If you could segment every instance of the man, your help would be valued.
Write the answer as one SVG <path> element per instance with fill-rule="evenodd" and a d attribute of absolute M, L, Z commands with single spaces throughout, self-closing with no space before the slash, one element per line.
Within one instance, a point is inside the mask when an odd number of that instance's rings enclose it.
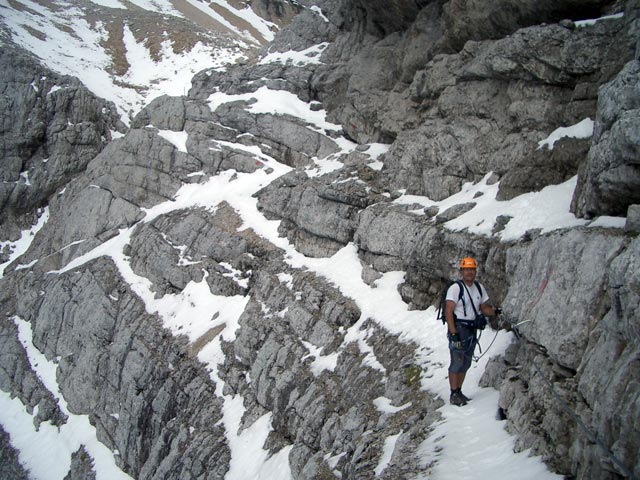
<path fill-rule="evenodd" d="M 487 322 L 480 314 L 488 316 L 494 316 L 501 313 L 501 309 L 495 308 L 488 304 L 489 298 L 485 288 L 476 280 L 477 266 L 475 259 L 467 257 L 461 260 L 460 264 L 461 280 L 451 285 L 447 291 L 446 296 L 445 317 L 448 329 L 449 346 L 451 361 L 449 369 L 449 380 L 451 392 L 450 403 L 457 406 L 464 406 L 470 399 L 463 394 L 461 389 L 466 373 L 470 367 L 477 340 L 476 329 L 481 326 L 476 323 L 476 317 L 480 317 L 478 321 Z"/>

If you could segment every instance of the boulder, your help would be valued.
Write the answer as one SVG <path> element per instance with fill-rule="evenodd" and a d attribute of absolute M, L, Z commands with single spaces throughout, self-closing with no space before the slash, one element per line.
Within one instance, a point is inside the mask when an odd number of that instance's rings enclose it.
<path fill-rule="evenodd" d="M 633 233 L 640 233 L 640 205 L 633 204 L 635 205 L 630 205 L 627 211 L 627 219 L 625 225 L 625 231 Z"/>
<path fill-rule="evenodd" d="M 281 225 L 281 229 L 302 253 L 312 256 L 330 256 L 352 240 L 358 225 L 360 211 L 375 202 L 383 202 L 387 200 L 376 187 L 376 176 L 374 171 L 364 165 L 358 165 L 310 179 L 305 172 L 294 171 L 279 178 L 256 194 L 258 198 L 258 208 L 271 218 L 278 218 L 286 220 Z"/>

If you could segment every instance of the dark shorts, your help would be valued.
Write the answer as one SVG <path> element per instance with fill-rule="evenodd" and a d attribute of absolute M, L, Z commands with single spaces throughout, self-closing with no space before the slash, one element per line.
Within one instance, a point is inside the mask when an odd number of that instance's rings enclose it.
<path fill-rule="evenodd" d="M 470 368 L 476 343 L 474 329 L 466 326 L 456 321 L 456 329 L 461 340 L 464 344 L 465 348 L 461 350 L 455 349 L 450 349 L 450 355 L 451 361 L 449 369 L 449 373 L 466 373 L 469 368 Z"/>

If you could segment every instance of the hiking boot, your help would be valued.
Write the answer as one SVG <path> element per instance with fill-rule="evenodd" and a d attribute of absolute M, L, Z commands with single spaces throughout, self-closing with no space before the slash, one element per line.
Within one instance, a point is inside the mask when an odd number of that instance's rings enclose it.
<path fill-rule="evenodd" d="M 462 406 L 467 404 L 467 401 L 461 393 L 460 391 L 455 391 L 451 393 L 450 400 L 450 404 L 458 406 Z"/>
<path fill-rule="evenodd" d="M 465 402 L 466 403 L 470 402 L 471 400 L 471 399 L 462 393 L 461 390 L 458 390 L 459 395 L 460 395 Z"/>

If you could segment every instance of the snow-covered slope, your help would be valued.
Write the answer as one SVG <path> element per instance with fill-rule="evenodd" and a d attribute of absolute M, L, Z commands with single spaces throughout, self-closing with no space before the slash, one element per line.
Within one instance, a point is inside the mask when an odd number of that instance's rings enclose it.
<path fill-rule="evenodd" d="M 349 245 L 328 259 L 311 259 L 300 254 L 289 242 L 278 235 L 278 222 L 266 220 L 257 209 L 253 194 L 270 182 L 291 170 L 261 153 L 253 152 L 265 168 L 247 174 L 221 174 L 201 184 L 185 185 L 172 200 L 149 210 L 144 222 L 150 222 L 159 216 L 174 211 L 203 207 L 213 211 L 225 201 L 242 216 L 243 229 L 250 229 L 284 251 L 292 266 L 311 270 L 331 282 L 346 296 L 355 300 L 362 311 L 362 320 L 347 332 L 345 344 L 355 341 L 366 351 L 370 365 L 378 365 L 372 350 L 366 347 L 366 330 L 361 329 L 362 323 L 371 317 L 386 329 L 430 352 L 421 365 L 441 387 L 435 392 L 446 399 L 447 345 L 434 311 L 409 311 L 398 293 L 398 286 L 403 280 L 404 272 L 389 272 L 372 287 L 359 280 L 361 267 L 354 245 Z M 262 445 L 271 429 L 269 417 L 262 418 L 240 435 L 236 435 L 244 410 L 241 397 L 222 395 L 222 382 L 216 372 L 224 358 L 219 341 L 233 341 L 247 298 L 213 296 L 204 282 L 192 282 L 179 294 L 155 299 L 147 281 L 133 273 L 123 249 L 130 241 L 134 226 L 64 268 L 65 272 L 100 256 L 110 256 L 131 287 L 145 302 L 148 313 L 157 313 L 171 332 L 186 335 L 193 343 L 213 326 L 206 312 L 219 311 L 216 324 L 223 328 L 221 335 L 200 351 L 199 359 L 207 365 L 225 403 L 224 417 L 233 456 L 227 479 L 257 479 L 282 480 L 290 477 L 286 449 L 270 458 Z M 471 471 L 480 476 L 499 475 L 503 478 L 536 479 L 557 477 L 546 470 L 540 459 L 528 457 L 526 452 L 512 453 L 514 438 L 507 434 L 496 415 L 497 392 L 476 386 L 488 358 L 503 352 L 511 340 L 508 333 L 487 332 L 482 341 L 486 349 L 496 334 L 498 339 L 489 352 L 470 372 L 467 393 L 475 399 L 464 411 L 448 405 L 442 407 L 443 419 L 422 449 L 426 478 L 471 478 Z M 45 425 L 37 431 L 31 427 L 31 416 L 4 392 L 1 397 L 2 422 L 20 450 L 20 458 L 36 479 L 62 478 L 68 469 L 70 455 L 83 442 L 95 459 L 98 478 L 115 478 L 112 471 L 113 459 L 106 458 L 95 438 L 95 432 L 83 417 L 66 412 L 74 421 L 57 432 Z M 496 188 L 483 182 L 476 185 L 468 184 L 459 194 L 439 204 L 444 208 L 471 200 L 481 193 L 484 200 L 466 215 L 449 223 L 452 229 L 477 229 L 490 232 L 497 213 L 507 212 L 514 217 L 513 228 L 504 233 L 506 239 L 516 238 L 532 227 L 550 230 L 586 223 L 575 219 L 568 211 L 575 180 L 507 203 L 495 201 Z M 311 126 L 338 127 L 327 123 L 322 112 L 313 111 L 303 102 L 292 98 L 285 92 L 272 91 L 252 96 L 258 101 L 250 107 L 264 112 L 296 114 Z M 15 317 L 22 342 L 30 353 L 30 360 L 45 383 L 55 390 L 55 365 L 43 359 L 32 346 L 29 325 Z M 337 353 L 325 357 L 321 351 L 309 350 L 319 371 L 335 368 Z M 333 157 L 319 160 L 307 170 L 311 176 L 342 166 Z M 188 133 L 161 131 L 179 150 L 184 150 Z M 429 199 L 403 195 L 396 203 L 435 205 Z M 385 447 L 390 451 L 380 461 L 376 471 L 382 472 L 388 465 L 397 437 Z M 215 95 L 211 101 L 212 109 L 236 99 L 236 96 Z M 374 169 L 386 147 L 379 145 L 370 147 L 375 154 L 370 160 Z M 40 457 L 40 451 L 57 446 L 53 456 Z M 356 145 L 344 140 L 345 153 L 355 149 Z M 252 153 L 252 149 L 236 143 L 234 148 Z M 391 411 L 394 407 L 386 406 L 382 397 L 382 408 Z M 462 457 L 456 453 L 461 447 L 466 453 Z M 54 467 L 47 462 L 55 457 Z M 501 453 L 495 456 L 497 446 Z"/>
<path fill-rule="evenodd" d="M 96 95 L 114 102 L 126 124 L 149 101 L 162 94 L 185 95 L 195 73 L 206 68 L 216 67 L 221 68 L 244 58 L 254 50 L 272 39 L 279 25 L 256 14 L 249 6 L 239 9 L 222 0 L 209 3 L 201 0 L 176 1 L 164 0 L 135 0 L 131 2 L 112 0 L 48 2 L 44 3 L 30 0 L 10 1 L 3 0 L 0 4 L 1 27 L 7 38 L 38 56 L 45 65 L 56 72 L 77 77 Z"/>
<path fill-rule="evenodd" d="M 358 345 L 366 363 L 374 369 L 382 368 L 367 340 L 370 331 L 363 325 L 371 319 L 386 331 L 416 345 L 418 351 L 428 352 L 417 362 L 430 376 L 422 378 L 422 388 L 447 399 L 447 343 L 433 310 L 410 310 L 397 291 L 407 272 L 389 271 L 369 285 L 362 280 L 362 263 L 352 242 L 327 259 L 303 256 L 290 241 L 278 234 L 279 221 L 265 219 L 254 195 L 270 183 L 293 170 L 257 148 L 241 142 L 213 141 L 215 148 L 228 148 L 254 159 L 261 167 L 252 172 L 226 171 L 208 178 L 202 173 L 193 173 L 202 181 L 184 183 L 172 199 L 144 210 L 145 217 L 48 276 L 60 275 L 102 256 L 111 259 L 122 277 L 144 304 L 148 313 L 157 315 L 169 331 L 187 337 L 191 345 L 216 326 L 221 333 L 199 350 L 198 359 L 205 364 L 224 406 L 222 422 L 231 454 L 227 480 L 285 480 L 292 477 L 288 445 L 273 454 L 263 444 L 272 428 L 270 412 L 263 415 L 242 431 L 243 396 L 224 393 L 218 369 L 224 358 L 222 343 L 233 341 L 249 297 L 212 295 L 205 279 L 189 282 L 181 292 L 157 296 L 150 281 L 134 272 L 126 249 L 136 228 L 172 212 L 203 208 L 212 213 L 227 204 L 241 217 L 240 230 L 250 230 L 281 251 L 289 267 L 308 271 L 326 280 L 359 307 L 362 317 L 346 331 L 338 351 L 328 355 L 306 342 L 314 373 L 335 370 L 338 356 L 351 342 Z M 246 9 L 241 10 L 217 0 L 214 8 L 196 0 L 177 2 L 158 0 L 71 2 L 46 7 L 28 0 L 1 1 L 0 12 L 10 39 L 36 54 L 53 70 L 79 77 L 94 93 L 115 102 L 125 122 L 158 95 L 184 95 L 195 72 L 210 67 L 223 68 L 270 39 L 276 26 Z M 504 430 L 504 423 L 496 417 L 497 391 L 478 387 L 479 378 L 489 358 L 504 352 L 513 339 L 509 332 L 486 332 L 482 340 L 485 350 L 496 335 L 490 350 L 470 371 L 465 390 L 474 400 L 464 410 L 447 405 L 440 408 L 441 420 L 421 447 L 421 478 L 485 478 L 528 479 L 555 478 L 539 457 L 530 457 L 527 451 L 514 453 L 515 438 Z M 464 231 L 502 241 L 516 241 L 532 228 L 546 232 L 587 225 L 611 228 L 623 227 L 623 220 L 605 217 L 591 221 L 576 218 L 569 210 L 576 179 L 503 202 L 496 200 L 497 188 L 489 172 L 483 181 L 466 183 L 459 193 L 439 202 L 415 195 L 402 195 L 392 203 L 415 206 L 412 215 L 425 217 L 424 208 L 438 206 L 440 213 L 453 206 L 475 201 L 475 207 L 442 226 L 452 232 Z M 34 479 L 64 478 L 72 455 L 82 443 L 94 459 L 97 479 L 127 478 L 113 467 L 120 452 L 105 451 L 87 417 L 69 412 L 57 384 L 55 362 L 48 361 L 33 346 L 30 324 L 16 316 L 12 318 L 33 369 L 58 400 L 70 421 L 60 430 L 48 424 L 33 429 L 33 416 L 8 394 L 0 392 L 0 420 Z M 231 102 L 245 100 L 248 113 L 286 115 L 339 145 L 341 151 L 316 159 L 300 169 L 310 178 L 344 167 L 345 155 L 359 153 L 373 171 L 382 169 L 380 157 L 390 146 L 381 144 L 357 145 L 344 136 L 340 126 L 327 121 L 325 111 L 287 92 L 264 87 L 252 93 L 239 95 L 211 94 L 208 106 L 213 111 Z M 540 144 L 553 150 L 554 142 L 563 137 L 589 138 L 594 130 L 591 118 L 551 132 Z M 29 242 L 48 220 L 48 210 L 32 230 L 24 232 L 21 241 L 6 245 L 14 250 L 8 261 L 0 266 L 0 275 L 28 249 Z M 188 131 L 177 132 L 150 127 L 175 152 L 187 153 Z M 401 432 L 388 438 L 374 472 L 380 476 L 391 463 Z M 381 396 L 375 406 L 389 415 L 403 409 Z M 506 229 L 494 235 L 495 222 L 500 214 L 512 217 Z M 265 63 L 300 57 L 281 53 L 262 58 Z M 245 281 L 229 266 L 227 275 L 240 284 Z M 282 271 L 282 284 L 292 279 Z M 19 270 L 31 268 L 33 264 L 17 266 Z M 181 262 L 193 262 L 181 253 Z M 213 21 L 220 31 L 209 30 Z M 220 313 L 212 321 L 211 311 Z"/>
<path fill-rule="evenodd" d="M 144 222 L 150 222 L 159 216 L 170 212 L 203 207 L 213 211 L 224 202 L 232 206 L 242 217 L 244 229 L 250 229 L 284 251 L 292 267 L 307 269 L 327 279 L 346 296 L 355 300 L 362 312 L 361 320 L 347 332 L 344 343 L 356 342 L 367 355 L 366 362 L 376 368 L 382 368 L 371 349 L 366 345 L 367 330 L 362 328 L 364 322 L 371 318 L 388 331 L 416 344 L 421 349 L 430 353 L 422 359 L 421 367 L 431 372 L 429 380 L 425 379 L 425 388 L 432 390 L 434 383 L 443 387 L 434 392 L 446 398 L 447 345 L 434 311 L 409 311 L 399 295 L 398 286 L 403 280 L 404 272 L 390 272 L 370 287 L 361 280 L 361 265 L 354 245 L 349 245 L 328 259 L 314 259 L 303 256 L 285 239 L 278 235 L 278 222 L 266 220 L 257 209 L 253 193 L 291 169 L 260 154 L 257 158 L 266 168 L 250 174 L 222 174 L 202 184 L 185 185 L 172 200 L 149 210 Z M 224 420 L 233 457 L 227 479 L 247 480 L 251 479 L 282 480 L 290 477 L 286 448 L 271 458 L 262 447 L 271 428 L 268 414 L 249 429 L 236 436 L 245 409 L 241 397 L 222 395 L 223 384 L 217 373 L 218 365 L 224 362 L 220 341 L 234 341 L 239 318 L 246 306 L 247 297 L 222 297 L 211 294 L 205 282 L 191 282 L 182 293 L 155 299 L 147 280 L 133 273 L 124 250 L 137 224 L 101 246 L 67 265 L 62 273 L 101 256 L 111 257 L 124 278 L 145 302 L 148 313 L 157 313 L 168 329 L 195 342 L 208 330 L 217 325 L 223 328 L 221 335 L 202 349 L 198 357 L 208 368 L 225 403 Z M 503 478 L 526 479 L 559 478 L 546 470 L 540 459 L 528 457 L 526 452 L 512 453 L 514 438 L 507 434 L 496 414 L 497 391 L 478 388 L 477 383 L 488 359 L 503 352 L 511 340 L 508 333 L 487 332 L 482 341 L 485 349 L 497 334 L 498 338 L 489 353 L 470 371 L 467 393 L 475 399 L 464 411 L 448 405 L 442 407 L 443 420 L 422 448 L 425 478 L 469 478 L 472 470 L 482 477 L 501 474 Z M 20 458 L 37 479 L 62 478 L 68 468 L 70 456 L 81 442 L 95 455 L 98 478 L 111 479 L 113 459 L 103 458 L 102 446 L 95 441 L 95 433 L 83 417 L 70 414 L 74 426 L 56 431 L 46 426 L 37 431 L 31 427 L 31 416 L 19 407 L 19 403 L 3 393 L 0 397 L 3 424 L 20 450 Z M 529 225 L 552 230 L 576 223 L 567 211 L 571 193 L 571 184 L 539 194 L 550 201 L 529 201 L 520 206 L 515 201 L 511 210 L 526 231 L 526 217 L 537 218 L 547 217 L 548 221 Z M 30 360 L 45 383 L 55 390 L 55 364 L 46 361 L 32 346 L 29 325 L 18 318 L 14 318 L 24 345 L 30 353 Z M 318 373 L 336 368 L 337 354 L 323 355 L 321 350 L 309 349 Z M 489 202 L 495 191 L 484 183 L 467 186 L 456 199 L 462 203 L 480 192 L 484 192 Z M 468 216 L 467 225 L 455 224 L 455 228 L 473 227 L 477 223 L 492 222 L 493 212 L 485 218 L 475 215 Z M 388 443 L 389 454 L 380 459 L 377 469 L 380 473 L 387 467 L 395 443 Z M 54 468 L 48 462 L 52 457 L 41 457 L 39 452 L 56 444 Z M 309 169 L 310 176 L 327 169 L 327 159 L 319 159 L 318 164 Z M 393 412 L 388 399 L 380 397 L 382 411 Z M 211 310 L 221 312 L 213 324 L 209 319 Z M 410 197 L 399 201 L 421 202 L 428 199 Z M 270 111 L 283 111 L 283 105 L 271 104 Z M 467 453 L 462 457 L 456 453 L 461 447 Z M 247 150 L 245 146 L 236 143 L 235 148 Z M 502 454 L 493 456 L 497 445 Z M 174 140 L 176 147 L 181 148 L 182 142 Z M 378 155 L 370 159 L 374 166 Z M 379 147 L 371 150 L 385 151 Z"/>

